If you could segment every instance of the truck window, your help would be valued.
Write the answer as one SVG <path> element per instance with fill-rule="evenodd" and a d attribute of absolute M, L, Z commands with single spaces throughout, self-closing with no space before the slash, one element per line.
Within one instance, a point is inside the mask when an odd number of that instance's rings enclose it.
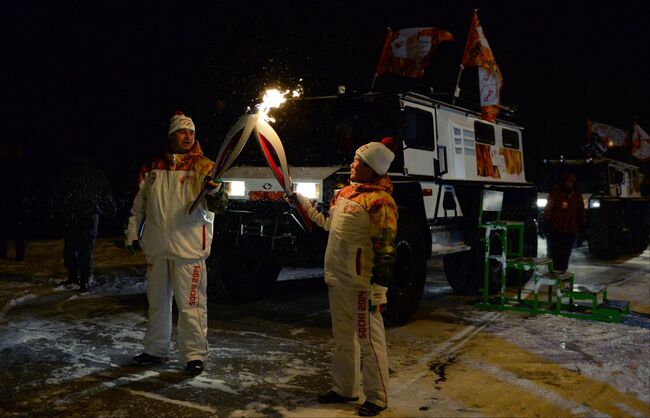
<path fill-rule="evenodd" d="M 404 112 L 404 141 L 408 147 L 429 150 L 434 150 L 433 121 L 432 113 L 420 109 L 410 108 L 406 108 Z"/>
<path fill-rule="evenodd" d="M 495 144 L 495 135 L 493 126 L 479 121 L 475 121 L 474 123 L 475 137 L 475 141 L 483 143 L 493 145 Z"/>
<path fill-rule="evenodd" d="M 508 148 L 519 149 L 519 132 L 504 128 L 502 130 L 502 136 L 503 146 Z"/>

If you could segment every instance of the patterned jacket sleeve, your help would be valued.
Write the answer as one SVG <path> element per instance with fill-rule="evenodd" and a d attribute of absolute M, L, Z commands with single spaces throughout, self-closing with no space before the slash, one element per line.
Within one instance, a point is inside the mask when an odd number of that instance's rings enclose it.
<path fill-rule="evenodd" d="M 391 196 L 385 193 L 381 193 L 379 197 L 371 202 L 368 211 L 370 218 L 370 236 L 374 253 L 371 283 L 373 283 L 388 287 L 392 284 L 393 278 L 393 268 L 395 260 L 395 241 L 397 233 L 397 208 L 395 203 Z"/>

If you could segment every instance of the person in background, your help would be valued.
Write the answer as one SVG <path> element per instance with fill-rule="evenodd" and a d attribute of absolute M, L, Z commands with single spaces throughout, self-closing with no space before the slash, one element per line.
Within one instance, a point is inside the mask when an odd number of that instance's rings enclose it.
<path fill-rule="evenodd" d="M 576 177 L 574 173 L 566 173 L 562 174 L 561 184 L 554 187 L 550 193 L 544 211 L 544 221 L 547 234 L 549 256 L 553 259 L 553 269 L 562 273 L 567 270 L 570 257 L 579 228 L 583 225 L 585 219 L 584 214 L 584 203 L 581 194 L 575 190 Z"/>
<path fill-rule="evenodd" d="M 22 147 L 12 143 L 0 143 L 0 249 L 0 259 L 8 259 L 8 242 L 13 239 L 15 252 L 15 260 L 19 262 L 24 260 L 26 250 L 24 227 L 25 212 L 24 197 L 25 191 L 24 176 L 20 174 L 24 168 L 22 165 L 23 157 Z"/>
<path fill-rule="evenodd" d="M 74 156 L 71 163 L 64 169 L 53 190 L 50 200 L 54 216 L 62 223 L 64 239 L 63 260 L 68 273 L 68 278 L 60 284 L 67 286 L 78 285 L 81 292 L 89 291 L 93 270 L 93 252 L 98 232 L 100 216 L 111 217 L 115 215 L 115 201 L 107 178 L 103 172 L 96 168 L 91 158 L 82 153 Z"/>
<path fill-rule="evenodd" d="M 228 200 L 219 180 L 206 182 L 206 178 L 212 171 L 214 163 L 203 155 L 199 142 L 195 138 L 195 126 L 191 118 L 178 111 L 169 121 L 168 140 L 165 149 L 142 167 L 139 177 L 139 189 L 135 197 L 127 227 L 125 245 L 131 252 L 138 241 L 146 257 L 148 286 L 147 291 L 149 320 L 144 340 L 144 351 L 133 359 L 134 363 L 144 366 L 158 364 L 168 359 L 172 326 L 172 297 L 178 308 L 178 346 L 188 374 L 195 375 L 202 373 L 208 351 L 207 332 L 206 258 L 210 255 L 214 216 L 226 210 Z M 188 210 L 205 183 L 210 190 L 205 200 L 191 215 Z"/>
<path fill-rule="evenodd" d="M 391 195 L 394 186 L 386 174 L 395 154 L 383 143 L 371 142 L 358 148 L 351 166 L 350 184 L 339 191 L 332 200 L 327 214 L 321 213 L 311 205 L 307 198 L 299 194 L 295 196 L 313 221 L 329 232 L 324 266 L 325 280 L 328 286 L 332 327 L 335 345 L 331 369 L 333 384 L 331 391 L 318 396 L 318 403 L 341 403 L 357 401 L 359 397 L 361 378 L 366 399 L 356 412 L 361 416 L 375 416 L 388 407 L 388 364 L 384 325 L 381 313 L 387 303 L 387 289 L 392 281 L 392 272 L 395 259 L 395 241 L 397 230 L 397 207 Z M 363 367 L 361 367 L 361 353 L 363 357 Z"/>

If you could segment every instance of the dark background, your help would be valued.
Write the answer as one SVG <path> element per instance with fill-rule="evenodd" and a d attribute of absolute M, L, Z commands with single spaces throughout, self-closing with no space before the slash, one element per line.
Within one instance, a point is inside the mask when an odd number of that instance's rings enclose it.
<path fill-rule="evenodd" d="M 336 93 L 336 85 L 345 84 L 349 90 L 368 91 L 387 30 L 430 25 L 452 32 L 456 41 L 441 44 L 421 80 L 405 80 L 415 90 L 452 93 L 473 10 L 478 6 L 480 22 L 505 79 L 501 103 L 518 109 L 516 120 L 526 128 L 524 142 L 529 180 L 535 181 L 536 163 L 545 157 L 578 156 L 585 139 L 586 118 L 630 130 L 633 115 L 647 132 L 650 128 L 648 105 L 648 42 L 650 1 L 564 1 L 560 2 L 458 1 L 426 1 L 388 2 L 248 2 L 178 1 L 170 5 L 152 1 L 130 2 L 4 2 L 0 21 L 3 49 L 2 67 L 4 120 L 1 141 L 22 145 L 24 172 L 33 212 L 49 185 L 74 154 L 88 152 L 108 176 L 119 201 L 119 217 L 105 225 L 116 231 L 126 217 L 139 166 L 145 159 L 165 145 L 168 119 L 178 109 L 193 117 L 205 153 L 213 158 L 226 131 L 245 107 L 258 102 L 262 90 L 269 86 L 295 87 L 300 82 L 307 95 Z M 475 68 L 465 71 L 461 80 L 462 98 L 478 102 L 478 84 Z M 379 80 L 375 89 L 388 88 L 386 78 Z"/>

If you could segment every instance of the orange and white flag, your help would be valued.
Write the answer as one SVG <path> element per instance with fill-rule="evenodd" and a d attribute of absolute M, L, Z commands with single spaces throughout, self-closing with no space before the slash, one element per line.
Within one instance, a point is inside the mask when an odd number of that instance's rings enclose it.
<path fill-rule="evenodd" d="M 431 56 L 441 42 L 453 40 L 453 35 L 447 31 L 431 27 L 417 27 L 388 32 L 375 74 L 377 76 L 384 74 L 393 74 L 406 77 L 419 78 L 424 75 L 424 69 L 430 60 Z"/>
<path fill-rule="evenodd" d="M 636 121 L 633 122 L 633 127 L 631 145 L 631 151 L 632 155 L 642 161 L 650 161 L 650 135 L 644 131 Z"/>
<path fill-rule="evenodd" d="M 496 62 L 478 19 L 477 12 L 474 11 L 470 28 L 461 64 L 464 67 L 477 66 L 478 70 L 482 116 L 486 120 L 491 121 L 495 120 L 499 112 L 500 95 L 503 84 L 502 74 Z"/>
<path fill-rule="evenodd" d="M 593 121 L 587 118 L 587 139 L 593 141 L 599 142 L 604 149 L 618 147 L 624 147 L 628 145 L 628 133 L 626 130 L 602 123 Z"/>

